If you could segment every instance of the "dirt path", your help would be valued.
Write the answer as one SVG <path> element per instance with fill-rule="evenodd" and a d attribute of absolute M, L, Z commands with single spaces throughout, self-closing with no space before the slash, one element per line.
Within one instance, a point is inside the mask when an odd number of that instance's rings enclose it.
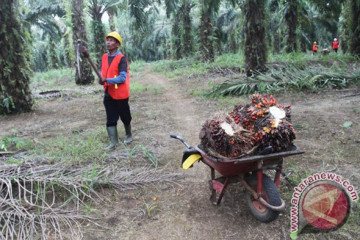
<path fill-rule="evenodd" d="M 152 116 L 151 122 L 146 124 L 146 128 L 154 128 L 158 131 L 151 131 L 152 136 L 156 142 L 161 142 L 157 150 L 159 154 L 160 160 L 164 160 L 164 154 L 168 156 L 172 161 L 177 158 L 176 166 L 177 170 L 181 170 L 179 167 L 181 162 L 182 152 L 186 147 L 179 141 L 169 137 L 170 132 L 181 136 L 193 146 L 199 142 L 198 134 L 202 125 L 206 118 L 206 112 L 210 112 L 208 107 L 204 106 L 205 102 L 201 103 L 192 97 L 182 88 L 175 83 L 164 77 L 158 74 L 152 73 L 147 66 L 147 70 L 140 77 L 133 79 L 141 84 L 155 87 L 160 92 L 156 94 L 151 94 L 151 89 L 149 95 L 145 94 L 146 101 L 142 96 L 137 97 L 142 113 L 148 116 Z M 200 164 L 200 166 L 193 170 L 184 172 L 189 178 L 194 177 L 195 181 L 207 179 L 205 177 L 204 165 Z M 142 134 L 148 135 L 149 131 L 135 131 L 136 136 L 147 137 Z M 135 121 L 144 122 L 148 122 L 143 119 L 135 119 Z M 170 162 L 171 166 L 175 162 Z"/>

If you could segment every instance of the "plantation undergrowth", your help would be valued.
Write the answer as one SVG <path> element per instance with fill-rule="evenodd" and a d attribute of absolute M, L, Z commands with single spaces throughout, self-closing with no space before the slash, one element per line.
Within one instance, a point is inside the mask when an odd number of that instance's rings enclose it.
<path fill-rule="evenodd" d="M 342 54 L 319 55 L 315 56 L 308 53 L 298 53 L 294 54 L 270 55 L 267 67 L 267 71 L 263 73 L 254 73 L 252 77 L 247 77 L 243 72 L 244 59 L 242 54 L 227 54 L 217 57 L 214 63 L 204 62 L 206 63 L 197 62 L 193 59 L 174 61 L 163 60 L 153 63 L 153 70 L 164 73 L 167 76 L 173 78 L 184 76 L 188 78 L 199 77 L 207 79 L 213 74 L 219 72 L 225 76 L 225 82 L 218 84 L 214 84 L 209 80 L 210 89 L 203 93 L 207 96 L 221 96 L 234 95 L 238 96 L 255 93 L 272 93 L 285 90 L 296 91 L 308 91 L 315 92 L 324 88 L 342 88 L 347 87 L 352 84 L 359 84 L 360 80 L 360 72 L 357 59 L 353 56 Z M 226 69 L 232 69 L 227 72 Z"/>

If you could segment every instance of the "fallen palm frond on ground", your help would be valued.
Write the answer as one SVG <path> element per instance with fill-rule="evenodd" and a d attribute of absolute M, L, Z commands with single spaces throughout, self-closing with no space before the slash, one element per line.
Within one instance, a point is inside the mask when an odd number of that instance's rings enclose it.
<path fill-rule="evenodd" d="M 350 72 L 332 70 L 328 68 L 321 68 L 309 67 L 305 69 L 301 69 L 293 65 L 286 65 L 286 66 L 274 68 L 270 68 L 267 73 L 260 73 L 253 77 L 243 77 L 233 78 L 219 85 L 214 87 L 208 95 L 210 96 L 243 95 L 255 93 L 265 93 L 279 91 L 284 89 L 307 90 L 315 91 L 321 88 L 331 87 L 332 88 L 342 88 L 354 83 L 360 83 L 360 71 Z"/>
<path fill-rule="evenodd" d="M 52 164 L 39 162 L 27 162 L 20 165 L 12 164 L 0 164 L 0 239 L 62 239 L 66 236 L 72 239 L 82 239 L 82 234 L 80 230 L 80 225 L 83 220 L 92 221 L 95 219 L 89 212 L 89 202 L 96 201 L 100 198 L 97 191 L 101 187 L 111 186 L 121 190 L 127 190 L 136 188 L 145 184 L 157 182 L 172 182 L 179 174 L 167 173 L 160 168 L 155 169 L 150 166 L 131 169 L 121 166 L 114 165 L 110 166 L 74 166 L 70 167 L 63 163 Z"/>

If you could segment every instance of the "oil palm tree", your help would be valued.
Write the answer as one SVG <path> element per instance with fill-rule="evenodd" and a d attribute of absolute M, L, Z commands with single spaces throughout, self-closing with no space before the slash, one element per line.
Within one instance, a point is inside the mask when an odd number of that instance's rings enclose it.
<path fill-rule="evenodd" d="M 296 52 L 297 50 L 297 38 L 296 33 L 298 25 L 298 0 L 287 0 L 285 4 L 285 20 L 287 27 L 287 39 L 286 52 L 290 53 L 291 52 Z"/>
<path fill-rule="evenodd" d="M 352 25 L 351 17 L 352 13 L 350 3 L 351 0 L 347 0 L 342 7 L 342 9 L 340 18 L 339 23 L 340 27 L 339 32 L 339 36 L 341 36 L 340 40 L 341 44 L 341 48 L 344 53 L 348 53 L 350 46 L 350 41 L 352 33 L 352 30 L 350 26 Z"/>
<path fill-rule="evenodd" d="M 201 15 L 200 20 L 199 34 L 200 42 L 200 50 L 202 54 L 202 59 L 204 62 L 209 61 L 214 61 L 214 50 L 212 37 L 213 33 L 213 31 L 212 14 L 218 10 L 220 4 L 220 0 L 214 0 L 216 1 L 208 0 L 200 0 Z"/>
<path fill-rule="evenodd" d="M 182 0 L 182 2 L 180 8 L 181 16 L 181 20 L 183 31 L 182 37 L 183 47 L 184 52 L 185 56 L 188 56 L 192 54 L 194 48 L 192 30 L 192 19 L 190 14 L 192 9 L 195 5 L 192 1 L 188 0 Z"/>
<path fill-rule="evenodd" d="M 87 47 L 88 40 L 87 39 L 86 28 L 85 23 L 83 19 L 83 11 L 84 7 L 83 0 L 72 0 L 72 21 L 73 37 L 73 41 L 74 49 L 77 49 L 80 43 L 84 46 Z M 75 80 L 76 84 L 81 85 L 86 85 L 94 83 L 94 77 L 91 71 L 91 67 L 88 61 L 77 54 L 77 58 Z"/>
<path fill-rule="evenodd" d="M 246 0 L 243 5 L 243 9 L 245 17 L 244 25 L 245 43 L 245 69 L 246 73 L 250 76 L 257 72 L 265 71 L 265 65 L 267 57 L 266 53 L 265 34 L 265 0 Z"/>
<path fill-rule="evenodd" d="M 0 21 L 2 24 L 0 31 L 0 40 L 1 46 L 0 55 L 1 59 L 0 64 L 0 114 L 9 113 L 16 113 L 30 111 L 33 104 L 29 87 L 30 78 L 29 61 L 29 52 L 26 47 L 27 45 L 26 40 L 28 40 L 28 32 L 23 27 L 18 18 L 20 16 L 18 11 L 19 7 L 14 0 L 9 0 L 1 3 L 0 6 Z"/>
<path fill-rule="evenodd" d="M 174 59 L 179 59 L 183 57 L 183 56 L 187 56 L 191 54 L 193 50 L 192 21 L 190 14 L 191 10 L 195 5 L 192 0 L 165 0 L 165 6 L 166 14 L 167 18 L 172 18 L 172 27 L 171 31 L 172 37 L 172 50 Z"/>
<path fill-rule="evenodd" d="M 351 23 L 351 33 L 352 31 L 350 46 L 350 50 L 353 55 L 360 57 L 360 18 L 359 14 L 360 10 L 360 1 L 358 0 L 352 0 L 350 1 L 351 5 L 352 14 Z"/>
<path fill-rule="evenodd" d="M 183 57 L 182 52 L 181 33 L 181 26 L 177 23 L 179 23 L 181 19 L 180 14 L 181 16 L 180 11 L 176 11 L 174 14 L 173 22 L 172 27 L 172 32 L 171 30 L 172 36 L 172 45 L 173 57 L 178 60 L 179 59 L 180 59 Z"/>

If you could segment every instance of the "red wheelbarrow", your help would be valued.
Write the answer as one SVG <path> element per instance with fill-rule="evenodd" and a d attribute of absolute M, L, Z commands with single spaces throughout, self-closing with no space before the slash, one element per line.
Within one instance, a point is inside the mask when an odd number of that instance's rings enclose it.
<path fill-rule="evenodd" d="M 199 145 L 194 148 L 187 143 L 183 138 L 172 133 L 170 137 L 180 140 L 187 148 L 183 153 L 182 166 L 186 170 L 197 161 L 201 161 L 210 167 L 211 171 L 210 189 L 212 191 L 210 199 L 214 205 L 220 204 L 226 188 L 230 183 L 241 182 L 245 189 L 247 190 L 245 194 L 246 200 L 251 212 L 258 221 L 265 222 L 270 222 L 276 219 L 280 211 L 285 210 L 285 203 L 281 198 L 278 188 L 282 171 L 283 157 L 305 153 L 295 146 L 287 151 L 262 155 L 245 156 L 237 159 L 231 158 L 216 158 L 209 155 Z M 270 169 L 276 170 L 275 175 L 273 180 L 267 175 L 262 172 Z M 215 178 L 215 170 L 223 176 Z"/>

